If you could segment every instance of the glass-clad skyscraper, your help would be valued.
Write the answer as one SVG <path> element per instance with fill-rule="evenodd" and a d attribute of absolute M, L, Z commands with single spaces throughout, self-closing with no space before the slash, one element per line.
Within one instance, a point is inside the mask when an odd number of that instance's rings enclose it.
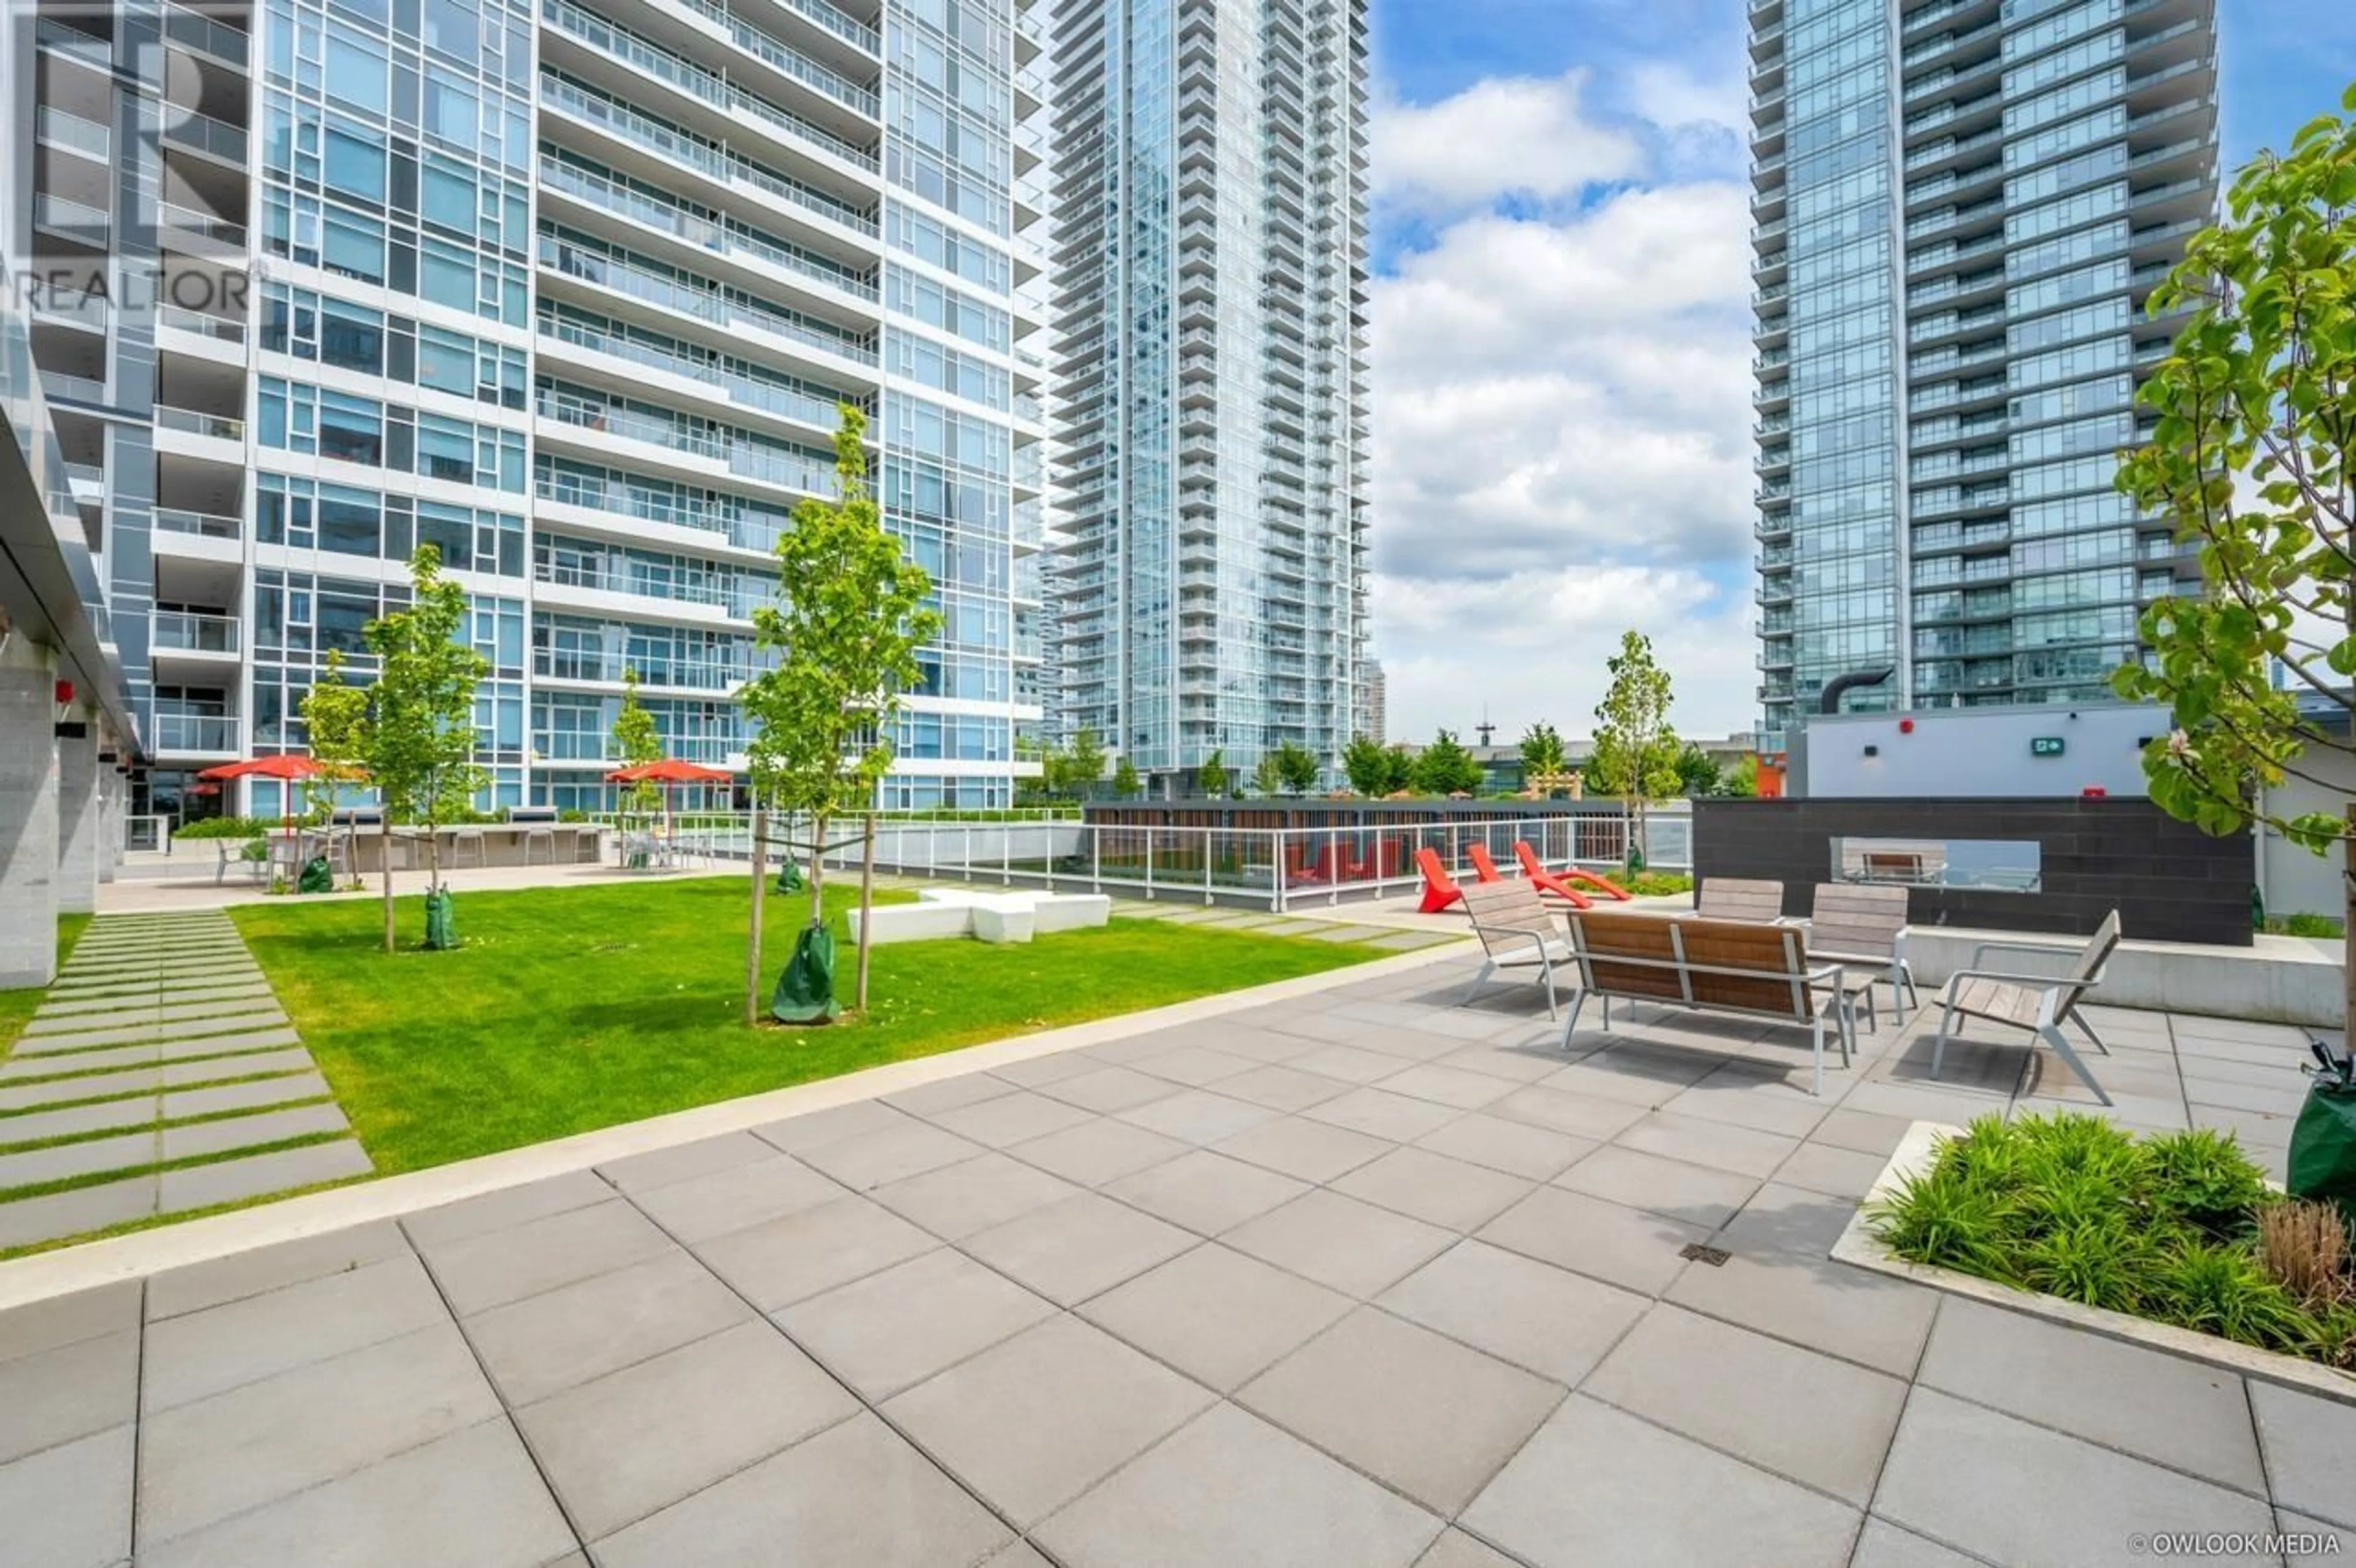
<path fill-rule="evenodd" d="M 1055 455 L 1062 539 L 1051 581 L 1060 731 L 1091 730 L 1161 788 L 1182 788 L 1212 753 L 1247 776 L 1263 755 L 1290 741 L 1332 765 L 1352 731 L 1365 641 L 1365 360 L 1366 40 L 1365 0 L 1066 0 L 1055 12 L 1055 322 L 1059 336 Z"/>
<path fill-rule="evenodd" d="M 11 22 L 39 108 L 18 122 L 8 200 L 25 203 L 35 280 L 34 345 L 82 507 L 102 531 L 123 668 L 155 755 L 153 809 L 185 807 L 192 771 L 244 753 L 301 747 L 300 699 L 333 650 L 369 675 L 359 627 L 402 597 L 412 549 L 429 540 L 471 596 L 473 641 L 493 666 L 477 710 L 492 803 L 599 806 L 624 670 L 635 672 L 670 754 L 717 765 L 744 750 L 734 688 L 761 664 L 748 614 L 776 586 L 770 549 L 800 496 L 831 495 L 838 405 L 866 411 L 886 521 L 937 581 L 945 629 L 903 718 L 885 805 L 1001 805 L 1012 797 L 1015 731 L 1033 726 L 1043 363 L 1021 345 L 1044 321 L 1025 289 L 1040 270 L 1020 235 L 1038 216 L 1020 123 L 1039 111 L 1037 25 L 1008 0 L 43 0 Z"/>
<path fill-rule="evenodd" d="M 1754 0 L 1749 8 L 1753 176 L 1761 700 L 1768 747 L 1841 676 L 1890 674 L 1847 688 L 1846 709 L 2091 700 L 2105 693 L 2108 671 L 2135 657 L 2137 607 L 2194 569 L 2161 524 L 2141 517 L 2111 488 L 2117 452 L 2139 439 L 2132 390 L 2181 320 L 2148 318 L 2143 304 L 2216 206 L 2217 173 L 2214 0 Z"/>

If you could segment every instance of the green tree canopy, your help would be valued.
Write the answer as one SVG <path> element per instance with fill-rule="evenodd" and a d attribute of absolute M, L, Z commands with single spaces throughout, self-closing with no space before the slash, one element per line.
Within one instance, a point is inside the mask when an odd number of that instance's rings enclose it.
<path fill-rule="evenodd" d="M 1273 797 L 1283 793 L 1284 782 L 1281 767 L 1277 753 L 1271 751 L 1262 754 L 1254 771 L 1253 783 L 1255 790 L 1262 796 Z"/>
<path fill-rule="evenodd" d="M 2338 771 L 2308 761 L 2309 751 L 2356 752 L 2348 733 L 2356 705 L 2356 85 L 2342 99 L 2343 115 L 2323 115 L 2298 131 L 2286 155 L 2263 152 L 2233 180 L 2225 220 L 2194 237 L 2182 261 L 2148 300 L 2155 317 L 2190 311 L 2169 356 L 2154 368 L 2137 400 L 2158 417 L 2148 443 L 2124 458 L 2116 485 L 2139 506 L 2172 521 L 2179 541 L 2199 549 L 2201 588 L 2150 605 L 2138 626 L 2149 656 L 2114 676 L 2120 696 L 2169 705 L 2175 728 L 2147 746 L 2144 761 L 2153 799 L 2169 813 L 2221 836 L 2262 821 L 2318 854 L 2356 834 L 2356 801 L 2339 811 L 2285 816 L 2267 792 L 2295 778 L 2339 794 Z M 2356 965 L 2349 965 L 2351 1016 L 2356 1019 Z M 2349 916 L 2356 916 L 2356 882 L 2346 879 Z"/>
<path fill-rule="evenodd" d="M 1342 760 L 1344 773 L 1353 791 L 1367 797 L 1379 797 L 1398 787 L 1392 783 L 1392 766 L 1388 753 L 1383 744 L 1364 733 L 1353 737 L 1344 750 Z"/>
<path fill-rule="evenodd" d="M 1074 735 L 1068 747 L 1061 755 L 1059 774 L 1055 784 L 1055 793 L 1074 798 L 1084 797 L 1104 778 L 1106 756 L 1097 732 L 1092 728 L 1084 726 Z"/>
<path fill-rule="evenodd" d="M 1531 725 L 1522 739 L 1519 749 L 1526 784 L 1533 784 L 1540 778 L 1562 774 L 1567 769 L 1567 754 L 1563 739 L 1551 724 L 1541 722 Z"/>
<path fill-rule="evenodd" d="M 611 731 L 616 753 L 622 767 L 637 766 L 661 761 L 664 754 L 660 735 L 652 714 L 639 702 L 639 678 L 635 669 L 626 664 L 623 673 L 624 694 Z M 662 805 L 662 788 L 652 781 L 639 780 L 620 786 L 618 804 L 623 812 L 649 816 Z"/>
<path fill-rule="evenodd" d="M 1676 793 L 1687 798 L 1694 798 L 1715 795 L 1724 793 L 1724 780 L 1719 767 L 1698 744 L 1688 741 L 1682 744 L 1676 754 L 1674 767 L 1678 782 Z"/>
<path fill-rule="evenodd" d="M 1224 763 L 1223 749 L 1215 749 L 1204 760 L 1197 771 L 1197 786 L 1203 795 L 1215 798 L 1224 796 L 1230 784 L 1228 771 Z"/>
<path fill-rule="evenodd" d="M 843 403 L 835 444 L 838 493 L 836 499 L 803 498 L 775 548 L 779 568 L 779 602 L 755 607 L 755 645 L 778 654 L 777 663 L 749 679 L 738 693 L 748 723 L 747 761 L 756 798 L 805 821 L 816 844 L 825 845 L 830 823 L 838 814 L 870 812 L 892 758 L 891 722 L 905 692 L 922 678 L 916 652 L 937 635 L 941 624 L 929 577 L 883 526 L 879 507 L 869 488 L 864 413 Z M 813 851 L 809 888 L 810 924 L 821 922 L 824 854 Z M 862 920 L 860 1005 L 863 1006 L 865 926 Z M 753 972 L 759 966 L 756 927 Z"/>
<path fill-rule="evenodd" d="M 1288 793 L 1297 795 L 1306 794 L 1316 786 L 1323 767 L 1315 755 L 1303 747 L 1289 740 L 1281 742 L 1275 753 L 1280 779 Z"/>
<path fill-rule="evenodd" d="M 1649 639 L 1633 629 L 1623 634 L 1620 652 L 1606 662 L 1612 678 L 1604 698 L 1596 709 L 1593 754 L 1585 778 L 1600 793 L 1619 796 L 1634 818 L 1629 844 L 1631 862 L 1644 842 L 1648 801 L 1674 795 L 1681 784 L 1676 763 L 1681 746 L 1667 721 L 1673 696 L 1670 676 L 1655 659 Z"/>
<path fill-rule="evenodd" d="M 1444 796 L 1456 794 L 1476 794 L 1483 781 L 1480 765 L 1452 731 L 1440 729 L 1432 742 L 1425 746 L 1414 760 L 1414 787 L 1424 795 Z"/>
<path fill-rule="evenodd" d="M 1116 795 L 1125 799 L 1136 797 L 1143 792 L 1143 784 L 1132 762 L 1125 753 L 1119 760 L 1113 774 L 1112 786 Z"/>

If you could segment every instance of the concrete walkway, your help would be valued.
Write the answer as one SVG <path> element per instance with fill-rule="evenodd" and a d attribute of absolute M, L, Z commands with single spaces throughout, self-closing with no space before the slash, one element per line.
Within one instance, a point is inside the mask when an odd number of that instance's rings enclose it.
<path fill-rule="evenodd" d="M 369 1173 L 371 1165 L 231 923 L 218 911 L 171 916 L 99 915 L 86 930 L 46 999 L 0 1067 L 0 1250 L 74 1235 L 158 1214 L 181 1212 Z"/>
<path fill-rule="evenodd" d="M 1832 1241 L 1912 1118 L 2015 1114 L 2079 1098 L 2051 1061 L 1994 1040 L 1951 1052 L 1949 1082 L 1931 1083 L 1922 1029 L 1890 1026 L 1814 1100 L 1793 1034 L 1663 1013 L 1562 1046 L 1520 987 L 1456 1008 L 1469 964 L 1445 960 L 1217 1019 L 1074 1049 L 0 1315 L 0 1565 L 502 1564 L 689 1568 L 701 1564 L 1388 1565 L 2132 1563 L 2165 1531 L 2317 1531 L 2356 1548 L 2356 1409 L 1826 1262 Z M 2106 1016 L 2119 1117 L 2146 1125 L 2227 1124 L 2275 1141 L 2299 1095 L 2297 1033 L 2213 1019 Z M 2305 1562 L 2263 1541 L 2233 1562 Z"/>

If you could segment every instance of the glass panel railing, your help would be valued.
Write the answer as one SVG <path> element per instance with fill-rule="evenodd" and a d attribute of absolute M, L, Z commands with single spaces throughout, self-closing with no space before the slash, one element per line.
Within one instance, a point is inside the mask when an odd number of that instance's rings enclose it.
<path fill-rule="evenodd" d="M 227 654 L 236 654 L 240 647 L 240 623 L 235 617 L 220 614 L 158 610 L 153 614 L 153 643 L 157 649 Z"/>
<path fill-rule="evenodd" d="M 168 119 L 162 129 L 166 144 L 190 147 L 241 165 L 246 161 L 248 136 L 244 128 L 203 113 L 175 108 L 173 118 Z"/>
<path fill-rule="evenodd" d="M 242 419 L 199 411 L 159 403 L 155 407 L 154 424 L 157 428 L 232 441 L 242 441 L 245 428 Z"/>
<path fill-rule="evenodd" d="M 36 124 L 37 139 L 43 143 L 66 147 L 101 160 L 111 157 L 112 133 L 109 125 L 45 104 L 37 111 Z"/>
<path fill-rule="evenodd" d="M 542 315 L 538 327 L 543 336 L 722 389 L 732 401 L 787 417 L 830 427 L 838 421 L 838 401 L 769 381 L 730 368 L 726 363 L 697 358 L 573 320 Z"/>
<path fill-rule="evenodd" d="M 154 527 L 158 531 L 213 539 L 235 540 L 242 536 L 242 520 L 235 516 L 206 513 L 182 508 L 158 507 L 153 512 Z"/>
<path fill-rule="evenodd" d="M 819 331 L 744 298 L 662 274 L 614 256 L 565 242 L 545 233 L 541 238 L 541 262 L 566 274 L 718 325 L 767 333 L 871 367 L 877 363 L 877 350 L 871 345 Z"/>
<path fill-rule="evenodd" d="M 734 223 L 715 221 L 647 193 L 608 175 L 573 162 L 544 155 L 540 164 L 542 187 L 561 191 L 657 229 L 714 253 L 758 260 L 867 301 L 880 297 L 876 282 Z"/>
<path fill-rule="evenodd" d="M 237 751 L 237 719 L 166 713 L 155 717 L 156 745 L 158 752 L 230 752 Z"/>

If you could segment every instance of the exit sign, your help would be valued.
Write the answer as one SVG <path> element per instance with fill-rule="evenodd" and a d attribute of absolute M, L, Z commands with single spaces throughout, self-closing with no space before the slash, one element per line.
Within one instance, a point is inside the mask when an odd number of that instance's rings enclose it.
<path fill-rule="evenodd" d="M 2036 737 L 2031 740 L 2031 756 L 2041 757 L 2058 756 L 2064 753 L 2065 742 L 2063 737 Z"/>

